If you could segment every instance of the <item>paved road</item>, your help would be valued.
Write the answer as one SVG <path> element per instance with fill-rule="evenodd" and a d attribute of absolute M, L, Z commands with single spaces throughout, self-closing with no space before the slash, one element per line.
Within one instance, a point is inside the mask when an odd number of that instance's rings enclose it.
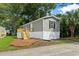
<path fill-rule="evenodd" d="M 79 56 L 79 43 L 75 43 L 71 44 L 62 44 L 56 45 L 46 46 L 34 48 L 26 49 L 19 50 L 13 51 L 4 52 L 0 52 L 0 55 L 5 56 Z"/>

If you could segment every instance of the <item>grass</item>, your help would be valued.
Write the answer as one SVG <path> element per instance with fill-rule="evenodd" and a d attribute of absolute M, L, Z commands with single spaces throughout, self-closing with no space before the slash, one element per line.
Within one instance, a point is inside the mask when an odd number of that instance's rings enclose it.
<path fill-rule="evenodd" d="M 12 41 L 13 40 L 17 38 L 14 36 L 6 36 L 5 38 L 1 39 L 0 40 L 0 52 L 3 51 L 18 50 L 17 49 L 32 48 L 35 47 L 50 45 L 61 44 L 63 44 L 72 43 L 78 40 L 79 41 L 78 37 L 77 39 L 75 38 L 74 37 L 75 41 L 71 40 L 73 39 L 64 38 L 56 40 L 46 41 L 41 40 L 41 41 L 34 44 L 28 47 L 18 47 L 18 48 L 10 45 Z"/>
<path fill-rule="evenodd" d="M 48 43 L 53 44 L 62 44 L 71 43 L 75 42 L 75 41 L 67 39 L 60 39 L 56 40 L 52 40 L 51 42 Z"/>
<path fill-rule="evenodd" d="M 4 51 L 11 50 L 15 50 L 16 48 L 12 46 L 10 46 L 10 42 L 11 43 L 14 38 L 15 40 L 15 36 L 6 36 L 5 38 L 1 39 L 0 40 L 0 51 Z"/>

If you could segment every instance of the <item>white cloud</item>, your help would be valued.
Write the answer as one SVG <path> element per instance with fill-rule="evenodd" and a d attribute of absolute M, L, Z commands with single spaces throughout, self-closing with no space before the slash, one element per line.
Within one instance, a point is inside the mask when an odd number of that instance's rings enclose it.
<path fill-rule="evenodd" d="M 75 10 L 79 8 L 79 5 L 75 4 L 71 5 L 69 5 L 60 9 L 60 11 L 61 9 L 63 13 L 67 13 L 65 12 L 70 11 Z"/>

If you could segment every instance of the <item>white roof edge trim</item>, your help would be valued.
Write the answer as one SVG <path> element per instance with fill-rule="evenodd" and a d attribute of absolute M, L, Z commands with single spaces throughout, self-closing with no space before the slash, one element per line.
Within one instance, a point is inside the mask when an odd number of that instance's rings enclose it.
<path fill-rule="evenodd" d="M 38 21 L 45 18 L 52 17 L 53 17 L 59 20 L 60 18 L 57 17 L 53 15 L 49 16 L 45 16 L 38 19 L 25 24 L 21 26 L 27 25 L 26 24 L 30 24 L 30 23 Z"/>

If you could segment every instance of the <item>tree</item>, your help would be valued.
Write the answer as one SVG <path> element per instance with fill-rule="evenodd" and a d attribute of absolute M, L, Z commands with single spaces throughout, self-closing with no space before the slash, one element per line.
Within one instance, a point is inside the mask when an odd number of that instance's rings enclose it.
<path fill-rule="evenodd" d="M 15 34 L 16 33 L 16 29 L 19 27 L 21 22 L 22 22 L 22 18 L 21 13 L 23 10 L 23 5 L 21 4 L 0 4 L 1 6 L 0 5 L 0 10 L 1 12 L 0 13 L 4 19 L 3 21 L 5 22 L 2 22 L 3 26 L 4 24 L 6 28 L 7 24 L 10 30 L 11 28 L 12 34 Z"/>
<path fill-rule="evenodd" d="M 68 37 L 69 35 L 69 31 L 67 23 L 67 19 L 65 17 L 67 16 L 60 14 L 56 14 L 58 15 L 54 15 L 60 18 L 60 37 Z"/>
<path fill-rule="evenodd" d="M 29 3 L 25 4 L 21 4 L 17 3 L 18 4 L 12 3 L 14 4 L 7 3 L 9 4 L 0 4 L 0 13 L 1 17 L 0 15 L 1 19 L 0 17 L 1 25 L 2 25 L 11 30 L 12 34 L 15 35 L 16 33 L 17 28 L 18 28 L 22 25 L 28 22 L 29 22 L 29 19 L 31 21 L 41 17 L 45 15 L 47 11 L 54 7 L 56 5 L 52 4 L 43 4 L 39 3 L 37 4 L 33 3 L 32 5 L 32 3 L 28 4 Z"/>
<path fill-rule="evenodd" d="M 67 20 L 65 21 L 70 32 L 72 38 L 73 36 L 74 38 L 75 32 L 75 30 L 78 23 L 79 25 L 79 10 L 75 10 L 77 11 L 67 12 L 62 19 L 63 19 Z"/>
<path fill-rule="evenodd" d="M 27 22 L 35 20 L 46 15 L 47 12 L 51 13 L 50 12 L 54 7 L 55 9 L 55 4 L 53 3 L 35 3 L 37 4 L 33 3 L 31 3 L 26 5 L 25 5 L 22 15 L 26 15 L 27 16 L 27 20 L 25 21 L 30 20 Z"/>
<path fill-rule="evenodd" d="M 73 37 L 75 33 L 74 34 L 76 26 L 77 25 L 79 21 L 78 17 L 79 19 L 78 12 L 76 11 L 71 13 L 67 12 L 67 18 L 66 16 L 67 20 L 67 25 L 68 23 L 69 27 L 71 33 L 71 37 Z"/>

